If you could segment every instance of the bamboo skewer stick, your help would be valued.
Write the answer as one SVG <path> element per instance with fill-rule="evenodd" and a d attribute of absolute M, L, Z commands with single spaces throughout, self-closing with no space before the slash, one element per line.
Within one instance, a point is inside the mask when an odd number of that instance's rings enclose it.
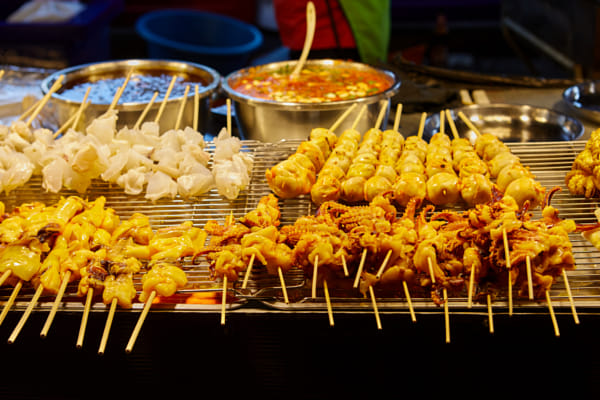
<path fill-rule="evenodd" d="M 513 312 L 512 284 L 511 269 L 511 262 L 509 249 L 508 244 L 507 234 L 505 229 L 503 229 L 502 234 L 503 234 L 503 238 L 505 254 L 506 266 L 508 274 L 508 298 L 509 316 L 512 316 Z"/>
<path fill-rule="evenodd" d="M 382 326 L 380 317 L 376 300 L 376 297 L 372 285 L 370 286 L 369 287 L 369 291 L 376 321 L 377 328 L 380 330 L 382 329 Z"/>
<path fill-rule="evenodd" d="M 130 69 L 122 85 L 118 88 L 116 93 L 112 100 L 112 101 L 107 110 L 107 112 L 108 112 L 116 108 L 117 104 L 123 93 L 128 83 L 133 72 L 133 69 Z"/>
<path fill-rule="evenodd" d="M 325 279 L 323 282 L 323 286 L 326 303 L 329 321 L 330 326 L 334 326 L 334 321 L 333 317 L 332 306 L 329 292 L 327 282 Z"/>
<path fill-rule="evenodd" d="M 363 249 L 360 262 L 357 271 L 355 279 L 353 285 L 354 288 L 357 288 L 359 285 L 360 278 L 362 274 L 367 253 L 367 249 Z"/>
<path fill-rule="evenodd" d="M 386 254 L 386 255 L 376 275 L 376 279 L 380 279 L 382 275 L 385 270 L 385 268 L 387 265 L 392 254 L 392 250 L 390 248 Z"/>
<path fill-rule="evenodd" d="M 8 339 L 8 343 L 11 344 L 15 342 L 19 334 L 26 322 L 33 309 L 37 303 L 40 297 L 44 290 L 44 287 L 40 284 L 37 288 L 33 296 L 21 318 Z"/>
<path fill-rule="evenodd" d="M 459 118 L 466 124 L 468 128 L 472 130 L 475 134 L 477 136 L 481 136 L 481 134 L 477 127 L 473 124 L 471 120 L 461 111 L 459 111 L 458 114 Z"/>
<path fill-rule="evenodd" d="M 38 106 L 41 103 L 42 99 L 43 98 L 40 98 L 27 108 L 17 119 L 17 121 L 22 121 L 26 119 Z"/>
<path fill-rule="evenodd" d="M 0 285 L 1 287 L 12 273 L 12 270 L 8 269 L 0 276 Z"/>
<path fill-rule="evenodd" d="M 342 255 L 342 266 L 345 278 L 349 276 L 348 266 L 347 268 L 347 263 L 346 259 L 344 255 Z"/>
<path fill-rule="evenodd" d="M 494 333 L 494 324 L 493 319 L 492 306 L 491 295 L 488 293 L 486 297 L 487 297 L 488 317 L 489 325 L 489 329 L 490 333 Z"/>
<path fill-rule="evenodd" d="M 291 80 L 297 79 L 308 57 L 309 52 L 312 46 L 316 27 L 316 12 L 314 4 L 312 1 L 308 1 L 306 8 L 306 30 L 305 39 L 302 51 L 299 59 L 294 69 L 290 75 Z"/>
<path fill-rule="evenodd" d="M 549 311 L 553 325 L 556 337 L 560 336 L 559 328 L 557 322 L 556 318 L 552 304 L 549 292 L 550 291 L 546 290 L 545 293 L 547 303 Z"/>
<path fill-rule="evenodd" d="M 226 120 L 227 133 L 232 134 L 232 126 L 231 107 L 231 101 L 228 97 L 226 100 L 227 113 Z"/>
<path fill-rule="evenodd" d="M 189 85 L 186 85 L 179 109 L 175 126 L 175 130 L 179 129 L 185 108 L 189 91 Z"/>
<path fill-rule="evenodd" d="M 570 286 L 568 279 L 567 274 L 565 269 L 562 269 L 562 274 L 569 300 L 571 309 L 575 324 L 579 324 L 579 320 L 578 316 L 573 299 Z"/>
<path fill-rule="evenodd" d="M 55 139 L 61 134 L 66 131 L 69 127 L 73 127 L 77 124 L 75 122 L 80 116 L 87 108 L 91 102 L 87 101 L 89 102 L 82 102 L 77 112 L 70 116 L 68 120 L 56 131 L 53 134 L 53 138 Z"/>
<path fill-rule="evenodd" d="M 449 109 L 446 109 L 445 112 L 447 121 L 451 131 L 454 139 L 458 139 L 460 137 L 453 118 L 452 117 Z"/>
<path fill-rule="evenodd" d="M 199 107 L 199 86 L 197 83 L 194 88 L 194 96 L 193 127 L 194 131 L 198 131 Z"/>
<path fill-rule="evenodd" d="M 419 126 L 418 130 L 417 135 L 421 139 L 423 134 L 425 122 L 427 117 L 427 113 L 425 112 L 424 111 L 421 115 Z"/>
<path fill-rule="evenodd" d="M 329 129 L 334 132 L 343 122 L 352 111 L 357 107 L 357 103 L 354 103 L 343 112 L 340 116 Z"/>
<path fill-rule="evenodd" d="M 94 293 L 93 288 L 88 288 L 86 296 L 86 299 L 84 307 L 84 311 L 83 313 L 77 340 L 76 345 L 77 348 L 81 348 L 83 346 L 83 342 L 90 310 Z"/>
<path fill-rule="evenodd" d="M 223 278 L 222 294 L 221 315 L 221 322 L 220 320 L 221 325 L 225 325 L 226 314 L 227 294 L 227 288 L 228 282 L 227 275 L 224 275 Z"/>
<path fill-rule="evenodd" d="M 109 335 L 117 306 L 118 302 L 117 303 L 117 298 L 113 298 L 110 305 L 109 311 L 105 325 L 103 333 L 99 347 L 98 352 L 100 355 L 104 354 Z"/>
<path fill-rule="evenodd" d="M 403 108 L 402 103 L 398 103 L 394 121 L 393 128 L 394 131 L 398 131 L 399 129 L 400 122 L 402 111 Z"/>
<path fill-rule="evenodd" d="M 92 86 L 88 87 L 83 98 L 82 103 L 78 109 L 76 113 L 76 116 L 74 120 L 72 125 L 70 127 L 75 130 L 77 126 L 85 108 L 87 108 L 87 105 L 83 105 L 87 103 L 90 91 L 91 91 L 91 87 Z"/>
<path fill-rule="evenodd" d="M 439 117 L 440 119 L 440 125 L 439 130 L 441 134 L 445 134 L 445 117 L 446 115 L 444 111 L 442 110 L 440 113 Z"/>
<path fill-rule="evenodd" d="M 315 257 L 313 265 L 313 273 L 312 282 L 311 295 L 313 299 L 317 297 L 317 285 L 318 265 L 318 253 Z"/>
<path fill-rule="evenodd" d="M 70 280 L 71 275 L 71 271 L 67 270 L 65 273 L 60 286 L 54 302 L 40 335 L 44 339 L 47 335 L 49 330 L 57 311 L 65 291 L 66 287 Z"/>
<path fill-rule="evenodd" d="M 530 256 L 526 256 L 526 271 L 528 283 L 528 291 L 529 299 L 532 300 L 534 299 L 533 285 L 532 278 L 532 274 L 531 261 Z"/>
<path fill-rule="evenodd" d="M 468 290 L 468 295 L 467 306 L 468 308 L 472 308 L 472 298 L 474 287 L 474 281 L 475 269 L 473 265 L 471 268 L 469 279 Z"/>
<path fill-rule="evenodd" d="M 155 91 L 151 99 L 142 112 L 138 118 L 133 128 L 135 130 L 139 129 L 141 125 L 145 119 L 146 116 L 155 102 L 156 99 L 158 95 L 158 91 Z"/>
<path fill-rule="evenodd" d="M 282 267 L 278 267 L 278 272 L 280 283 L 282 287 L 282 292 L 284 297 L 284 301 L 286 304 L 289 303 L 289 300 L 286 285 L 283 273 L 283 270 L 280 268 Z"/>
<path fill-rule="evenodd" d="M 20 290 L 21 290 L 23 284 L 21 280 L 19 280 L 15 285 L 13 289 L 9 298 L 5 304 L 3 308 L 2 313 L 0 313 L 0 325 L 1 325 L 5 318 L 8 312 L 12 307 Z"/>
<path fill-rule="evenodd" d="M 131 353 L 131 352 L 145 320 L 156 295 L 156 291 L 152 291 L 149 296 L 145 303 L 144 307 L 141 313 L 135 326 L 131 336 L 126 347 L 126 353 Z"/>
<path fill-rule="evenodd" d="M 60 88 L 65 77 L 64 75 L 60 75 L 56 80 L 48 91 L 38 103 L 36 107 L 31 114 L 27 120 L 26 123 L 27 126 L 30 126 L 33 121 L 38 115 L 44 106 L 48 101 L 52 95 Z"/>
<path fill-rule="evenodd" d="M 445 339 L 446 343 L 450 343 L 450 328 L 449 315 L 448 298 L 447 289 L 443 287 L 444 308 L 445 333 Z"/>
<path fill-rule="evenodd" d="M 408 304 L 409 310 L 411 316 L 411 320 L 416 323 L 416 317 L 412 303 L 411 297 L 407 282 L 404 279 L 402 282 L 405 295 Z"/>
<path fill-rule="evenodd" d="M 174 75 L 171 80 L 166 92 L 165 96 L 162 101 L 154 121 L 155 123 L 159 123 L 161 117 L 167 104 L 169 98 L 174 85 L 177 77 L 178 76 Z"/>
<path fill-rule="evenodd" d="M 249 278 L 254 262 L 255 258 L 255 255 L 254 252 L 251 256 L 247 266 L 245 274 L 242 285 L 242 289 L 246 289 Z"/>

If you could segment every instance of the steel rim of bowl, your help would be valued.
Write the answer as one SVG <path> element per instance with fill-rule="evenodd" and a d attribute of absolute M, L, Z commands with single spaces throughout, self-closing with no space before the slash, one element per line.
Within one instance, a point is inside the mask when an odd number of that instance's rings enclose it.
<path fill-rule="evenodd" d="M 306 63 L 310 65 L 344 66 L 350 66 L 365 70 L 374 70 L 384 74 L 391 78 L 393 82 L 391 86 L 384 91 L 374 95 L 347 100 L 315 103 L 287 102 L 279 102 L 271 100 L 255 98 L 245 95 L 234 90 L 229 84 L 230 79 L 242 74 L 253 68 L 260 68 L 275 69 L 285 66 L 293 66 L 297 61 L 292 60 L 275 62 L 256 67 L 250 67 L 237 70 L 232 72 L 222 79 L 221 88 L 235 101 L 252 106 L 257 106 L 266 107 L 274 109 L 288 109 L 300 111 L 316 111 L 348 107 L 356 103 L 372 103 L 385 98 L 390 98 L 398 92 L 401 82 L 396 75 L 392 71 L 375 67 L 357 62 L 351 62 L 329 59 L 322 59 L 318 60 L 308 60 Z"/>
<path fill-rule="evenodd" d="M 178 72 L 187 72 L 200 71 L 209 75 L 211 80 L 207 85 L 199 88 L 199 97 L 204 98 L 216 91 L 220 84 L 221 75 L 214 69 L 197 63 L 172 60 L 132 59 L 130 60 L 124 60 L 83 64 L 67 68 L 55 72 L 45 78 L 40 84 L 41 88 L 42 94 L 46 94 L 56 79 L 61 75 L 65 75 L 65 83 L 67 82 L 69 75 L 83 75 L 87 71 L 92 71 L 105 73 L 116 70 L 120 70 L 127 71 L 130 67 L 143 69 L 147 67 L 165 67 L 165 70 L 170 70 Z M 147 104 L 147 102 L 129 102 L 117 104 L 116 109 L 121 110 L 133 111 L 142 110 Z M 57 93 L 53 93 L 51 99 L 55 101 L 57 100 L 72 106 L 79 106 L 82 102 L 69 99 Z M 107 103 L 91 103 L 89 107 L 96 108 L 105 108 L 111 104 Z M 171 97 L 167 100 L 167 104 L 180 101 L 182 96 L 177 97 Z M 193 98 L 195 94 L 191 89 L 188 95 L 188 99 Z M 161 104 L 158 100 L 156 104 Z"/>
<path fill-rule="evenodd" d="M 597 89 L 600 85 L 600 81 L 596 80 L 594 81 L 589 81 L 580 83 L 569 87 L 564 90 L 562 95 L 563 99 L 570 109 L 572 110 L 580 116 L 600 123 L 600 110 L 596 109 L 590 108 L 580 101 L 582 95 L 584 95 L 592 93 L 591 88 Z"/>
<path fill-rule="evenodd" d="M 543 112 L 553 117 L 552 120 L 557 120 L 560 116 L 577 127 L 577 131 L 571 131 L 573 134 L 573 138 L 569 140 L 575 140 L 581 137 L 584 132 L 584 125 L 578 120 L 570 116 L 548 108 L 537 107 L 529 105 L 518 105 L 499 103 L 494 104 L 484 105 L 477 105 L 477 104 L 465 106 L 450 110 L 450 111 L 455 117 L 460 110 L 469 118 L 472 114 L 474 110 L 504 110 L 508 109 L 513 110 L 519 110 L 518 115 L 533 115 L 534 112 L 538 111 Z M 430 118 L 433 118 L 436 127 L 439 129 L 439 115 L 433 113 Z M 477 114 L 482 114 L 481 112 Z"/>

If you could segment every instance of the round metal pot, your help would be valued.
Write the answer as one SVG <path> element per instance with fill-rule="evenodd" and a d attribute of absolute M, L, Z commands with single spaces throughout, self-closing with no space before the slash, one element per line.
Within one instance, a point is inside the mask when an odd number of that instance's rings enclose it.
<path fill-rule="evenodd" d="M 221 86 L 223 90 L 232 100 L 235 116 L 241 138 L 266 142 L 275 142 L 285 139 L 306 139 L 313 128 L 320 127 L 330 127 L 353 103 L 359 105 L 344 120 L 337 130 L 337 133 L 350 128 L 363 105 L 367 106 L 366 112 L 356 126 L 357 131 L 364 132 L 375 125 L 382 104 L 387 104 L 387 110 L 381 126 L 385 129 L 390 109 L 389 99 L 398 92 L 401 83 L 393 72 L 375 68 L 366 64 L 356 62 L 326 59 L 320 60 L 308 60 L 307 65 L 318 64 L 333 68 L 339 67 L 375 70 L 390 77 L 393 81 L 392 86 L 383 92 L 370 96 L 350 100 L 314 103 L 280 102 L 251 97 L 233 90 L 229 83 L 248 72 L 249 68 L 241 69 L 230 74 L 223 79 Z M 286 66 L 294 67 L 296 61 L 283 61 L 263 65 L 259 67 L 271 70 L 276 70 Z"/>
<path fill-rule="evenodd" d="M 133 59 L 127 60 L 93 63 L 71 67 L 56 72 L 50 75 L 41 82 L 41 91 L 46 94 L 60 75 L 65 75 L 60 89 L 51 95 L 45 114 L 54 118 L 54 123 L 57 127 L 63 125 L 79 108 L 83 100 L 84 94 L 77 101 L 60 93 L 62 89 L 71 86 L 75 83 L 98 82 L 105 79 L 125 78 L 130 71 L 134 71 L 126 89 L 135 84 L 135 77 L 145 74 L 163 74 L 170 77 L 174 75 L 180 76 L 192 81 L 196 79 L 201 80 L 204 84 L 198 88 L 199 95 L 198 110 L 198 130 L 202 132 L 208 126 L 210 96 L 219 87 L 221 76 L 213 69 L 196 63 L 166 60 L 142 60 Z M 118 101 L 115 108 L 118 112 L 117 128 L 127 127 L 133 127 L 148 104 L 150 99 L 142 101 L 127 101 Z M 178 95 L 170 95 L 159 118 L 160 132 L 172 129 L 176 124 L 183 95 L 183 91 Z M 88 105 L 79 122 L 77 129 L 82 129 L 89 124 L 91 120 L 103 114 L 110 106 L 112 98 L 99 101 Z M 181 117 L 180 128 L 192 126 L 194 118 L 194 101 L 195 89 L 192 85 L 189 90 L 184 110 Z M 170 82 L 158 90 L 159 94 L 154 103 L 146 115 L 143 121 L 154 121 L 158 111 L 161 106 Z M 93 85 L 89 93 L 95 89 Z"/>

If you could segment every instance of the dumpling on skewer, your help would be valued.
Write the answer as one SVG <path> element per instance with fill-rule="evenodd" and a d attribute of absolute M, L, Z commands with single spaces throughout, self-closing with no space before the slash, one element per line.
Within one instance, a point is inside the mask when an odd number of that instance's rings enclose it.
<path fill-rule="evenodd" d="M 241 190 L 244 190 L 250 182 L 250 180 L 253 164 L 253 158 L 248 154 L 242 151 L 240 138 L 231 136 L 231 133 L 224 127 L 215 139 L 215 148 L 213 156 L 213 163 L 212 170 L 214 178 L 214 182 L 218 192 L 230 200 L 237 198 Z"/>

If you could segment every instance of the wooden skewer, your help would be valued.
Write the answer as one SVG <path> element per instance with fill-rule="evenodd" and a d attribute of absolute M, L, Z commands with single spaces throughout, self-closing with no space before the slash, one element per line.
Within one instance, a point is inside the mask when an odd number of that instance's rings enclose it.
<path fill-rule="evenodd" d="M 31 105 L 18 117 L 17 121 L 21 121 L 28 117 L 38 106 L 41 103 L 42 99 L 43 98 L 40 98 Z"/>
<path fill-rule="evenodd" d="M 313 299 L 317 297 L 317 285 L 318 265 L 318 253 L 315 257 L 313 265 L 313 273 L 311 294 Z"/>
<path fill-rule="evenodd" d="M 71 127 L 72 129 L 76 129 L 80 119 L 83 112 L 87 107 L 87 103 L 89 95 L 91 89 L 90 85 L 87 89 L 81 104 L 76 113 L 76 116 Z"/>
<path fill-rule="evenodd" d="M 526 271 L 528 283 L 528 291 L 529 299 L 532 300 L 534 299 L 533 285 L 532 278 L 532 274 L 531 261 L 530 256 L 526 256 Z"/>
<path fill-rule="evenodd" d="M 507 234 L 505 229 L 502 230 L 505 254 L 506 264 L 508 275 L 508 296 L 509 316 L 512 316 L 513 312 L 512 290 L 511 267 L 511 262 L 509 249 L 508 244 Z"/>
<path fill-rule="evenodd" d="M 382 326 L 379 313 L 378 310 L 376 299 L 373 287 L 369 285 L 369 291 L 376 320 L 377 327 L 380 331 L 382 328 Z"/>
<path fill-rule="evenodd" d="M 562 272 L 563 278 L 568 296 L 575 324 L 579 324 L 579 320 L 572 295 L 570 285 L 568 280 L 567 273 L 565 269 L 563 269 Z"/>
<path fill-rule="evenodd" d="M 423 134 L 425 122 L 427 117 L 427 113 L 425 112 L 424 111 L 421 115 L 421 117 L 418 130 L 417 135 L 421 139 Z"/>
<path fill-rule="evenodd" d="M 278 266 L 278 273 L 280 281 L 280 283 L 282 287 L 283 297 L 284 295 L 284 301 L 286 304 L 290 302 L 289 301 L 287 290 L 283 273 L 283 271 L 280 266 L 279 268 Z"/>
<path fill-rule="evenodd" d="M 227 121 L 226 119 L 227 132 L 230 134 L 232 134 L 232 127 L 231 108 L 231 101 L 228 97 L 226 100 L 227 113 L 226 115 Z"/>
<path fill-rule="evenodd" d="M 459 118 L 474 132 L 476 136 L 481 136 L 481 133 L 468 117 L 461 111 L 459 111 L 458 114 Z"/>
<path fill-rule="evenodd" d="M 227 275 L 224 275 L 223 278 L 222 298 L 221 311 L 221 325 L 225 325 L 226 310 L 227 298 L 227 288 L 228 282 Z"/>
<path fill-rule="evenodd" d="M 390 248 L 386 254 L 386 255 L 376 275 L 376 279 L 380 279 L 387 265 L 392 254 L 392 250 Z"/>
<path fill-rule="evenodd" d="M 353 122 L 352 127 L 352 129 L 356 129 L 360 120 L 364 114 L 366 110 L 366 105 L 362 105 L 361 109 Z"/>
<path fill-rule="evenodd" d="M 254 252 L 251 256 L 247 266 L 245 274 L 242 285 L 242 289 L 246 289 L 249 278 L 254 262 L 255 258 L 255 255 Z"/>
<path fill-rule="evenodd" d="M 560 336 L 560 334 L 556 318 L 552 304 L 549 292 L 547 289 L 545 293 L 546 297 L 547 303 L 551 318 L 556 336 Z"/>
<path fill-rule="evenodd" d="M 1 80 L 4 75 L 5 73 L 5 70 L 0 70 L 0 78 Z"/>
<path fill-rule="evenodd" d="M 428 267 L 431 279 L 433 284 L 435 284 L 436 283 L 435 274 L 434 274 L 432 261 L 430 257 L 429 256 L 427 260 L 428 262 Z"/>
<path fill-rule="evenodd" d="M 402 111 L 402 107 L 403 109 L 402 103 L 398 103 L 394 121 L 393 128 L 394 131 L 398 131 L 399 129 L 400 122 Z"/>
<path fill-rule="evenodd" d="M 77 113 L 74 113 L 74 114 L 70 116 L 68 120 L 57 130 L 53 133 L 53 138 L 55 139 L 61 134 L 67 130 L 74 122 L 77 118 Z M 81 112 L 82 113 L 83 113 L 90 103 L 89 101 L 86 103 L 82 103 L 81 108 L 80 106 Z"/>
<path fill-rule="evenodd" d="M 446 109 L 445 111 L 446 115 L 446 120 L 447 120 L 454 139 L 458 139 L 460 137 L 457 129 L 453 119 L 451 115 L 450 110 Z"/>
<path fill-rule="evenodd" d="M 12 273 L 12 270 L 8 269 L 0 276 L 0 285 L 1 287 Z"/>
<path fill-rule="evenodd" d="M 357 271 L 354 283 L 353 282 L 353 287 L 356 288 L 359 286 L 360 277 L 361 277 L 367 253 L 367 249 L 363 249 L 360 262 Z"/>
<path fill-rule="evenodd" d="M 416 317 L 413 306 L 412 307 L 412 302 L 408 285 L 404 279 L 402 282 L 405 295 L 409 307 L 409 311 L 411 316 L 411 320 L 416 323 Z"/>
<path fill-rule="evenodd" d="M 40 334 L 41 338 L 45 338 L 47 335 L 49 330 L 57 311 L 65 291 L 66 287 L 70 280 L 71 275 L 71 271 L 67 270 L 64 275 L 56 297 L 52 307 Z"/>
<path fill-rule="evenodd" d="M 342 265 L 345 278 L 349 276 L 348 266 L 347 268 L 347 263 L 346 259 L 344 255 L 342 255 Z"/>
<path fill-rule="evenodd" d="M 381 106 L 375 126 L 376 128 L 380 128 L 383 121 L 389 100 L 388 101 L 382 102 L 381 101 Z"/>
<path fill-rule="evenodd" d="M 5 318 L 8 312 L 12 307 L 20 290 L 21 290 L 23 284 L 21 280 L 19 280 L 15 285 L 15 286 L 12 291 L 11 295 L 7 301 L 4 306 L 1 314 L 0 315 L 0 325 L 1 325 Z"/>
<path fill-rule="evenodd" d="M 440 128 L 439 130 L 441 134 L 445 134 L 445 113 L 442 109 L 439 116 L 440 120 Z"/>
<path fill-rule="evenodd" d="M 199 107 L 199 85 L 196 84 L 194 88 L 194 106 L 193 123 L 193 127 L 194 131 L 198 131 Z"/>
<path fill-rule="evenodd" d="M 124 91 L 128 83 L 133 72 L 133 69 L 130 69 L 123 83 L 123 85 L 118 88 L 107 111 L 107 112 L 112 110 L 116 107 L 118 102 Z"/>
<path fill-rule="evenodd" d="M 357 107 L 357 103 L 353 103 L 350 107 L 345 110 L 329 129 L 334 132 L 335 132 L 351 112 Z"/>
<path fill-rule="evenodd" d="M 489 329 L 490 333 L 494 333 L 494 326 L 492 310 L 492 305 L 491 296 L 488 292 L 487 296 L 488 316 L 489 325 Z"/>
<path fill-rule="evenodd" d="M 174 75 L 171 80 L 166 92 L 165 96 L 162 101 L 161 104 L 154 121 L 155 123 L 159 123 L 161 117 L 163 113 L 172 90 L 174 85 L 177 78 L 177 77 L 178 76 Z"/>
<path fill-rule="evenodd" d="M 149 102 L 145 107 L 143 111 L 138 118 L 133 128 L 135 130 L 139 129 L 145 118 L 148 113 L 153 105 L 158 95 L 158 91 L 155 91 L 150 101 Z"/>
<path fill-rule="evenodd" d="M 8 340 L 9 345 L 10 344 L 14 343 L 32 311 L 39 299 L 45 288 L 39 284 L 34 295 L 29 303 L 27 308 L 23 314 L 16 327 L 15 327 Z"/>
<path fill-rule="evenodd" d="M 116 296 L 111 302 L 110 307 L 105 326 L 98 351 L 100 355 L 104 354 L 108 338 L 111 328 L 118 302 Z"/>
<path fill-rule="evenodd" d="M 92 288 L 88 288 L 86 297 L 86 301 L 84 307 L 84 311 L 83 313 L 77 340 L 76 345 L 77 348 L 81 348 L 83 346 L 83 342 L 86 328 L 89 314 L 91 307 L 94 292 Z"/>
<path fill-rule="evenodd" d="M 189 85 L 186 85 L 184 92 L 178 112 L 178 114 L 175 126 L 175 130 L 179 129 L 183 115 L 185 108 L 189 91 Z"/>
<path fill-rule="evenodd" d="M 33 121 L 37 116 L 44 106 L 47 103 L 51 96 L 53 94 L 60 88 L 65 77 L 64 75 L 60 75 L 56 80 L 48 91 L 38 103 L 36 107 L 31 114 L 26 122 L 26 126 L 30 126 Z"/>
<path fill-rule="evenodd" d="M 468 291 L 468 298 L 467 307 L 470 308 L 472 307 L 472 298 L 474 286 L 474 281 L 475 269 L 473 265 L 471 268 L 469 280 Z"/>
<path fill-rule="evenodd" d="M 152 291 L 147 299 L 143 309 L 141 313 L 135 326 L 131 336 L 125 349 L 126 353 L 131 353 L 133 347 L 145 320 L 145 319 L 156 296 L 156 291 Z"/>
<path fill-rule="evenodd" d="M 445 331 L 445 339 L 446 343 L 450 343 L 450 328 L 449 317 L 448 300 L 447 289 L 443 287 L 444 308 Z"/>
<path fill-rule="evenodd" d="M 334 322 L 332 308 L 329 292 L 327 282 L 326 280 L 323 280 L 323 286 L 326 303 L 328 314 L 329 322 L 330 326 L 334 326 Z"/>

